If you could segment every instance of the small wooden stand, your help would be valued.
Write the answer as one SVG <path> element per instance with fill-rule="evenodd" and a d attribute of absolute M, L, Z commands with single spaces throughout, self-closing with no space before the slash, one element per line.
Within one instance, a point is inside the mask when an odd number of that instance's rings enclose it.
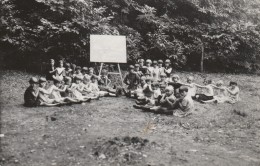
<path fill-rule="evenodd" d="M 108 72 L 108 74 L 120 75 L 122 86 L 124 85 L 123 80 L 123 79 L 120 67 L 119 62 L 117 65 L 118 67 L 118 71 L 120 72 L 116 73 L 118 72 Z M 99 71 L 99 75 L 100 77 L 101 73 L 103 66 L 104 63 L 101 63 L 100 69 Z"/>

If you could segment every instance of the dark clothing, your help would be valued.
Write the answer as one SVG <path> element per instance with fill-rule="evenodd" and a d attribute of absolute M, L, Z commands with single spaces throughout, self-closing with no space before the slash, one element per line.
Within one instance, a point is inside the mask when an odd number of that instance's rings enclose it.
<path fill-rule="evenodd" d="M 72 69 L 65 69 L 64 72 L 65 72 L 65 76 L 70 77 L 74 76 L 73 75 Z"/>
<path fill-rule="evenodd" d="M 180 97 L 179 90 L 179 89 L 182 85 L 183 84 L 173 82 L 169 82 L 168 85 L 170 85 L 174 87 L 174 93 L 175 97 L 179 98 Z"/>
<path fill-rule="evenodd" d="M 211 100 L 215 97 L 211 96 L 208 96 L 204 94 L 195 94 L 195 96 L 191 98 L 198 101 L 206 101 Z M 196 97 L 197 96 L 199 97 Z"/>
<path fill-rule="evenodd" d="M 50 65 L 49 64 L 46 70 L 46 80 L 53 80 L 53 75 L 55 75 L 55 73 L 50 73 L 50 71 L 52 71 L 56 68 L 54 67 L 53 67 Z"/>
<path fill-rule="evenodd" d="M 140 67 L 139 69 L 142 73 L 142 75 L 144 75 L 148 72 L 148 68 L 147 70 L 146 66 L 142 66 L 144 67 Z"/>
<path fill-rule="evenodd" d="M 34 87 L 31 87 L 31 86 L 27 88 L 24 94 L 24 106 L 29 107 L 33 107 L 37 106 L 36 97 L 32 94 L 36 91 L 32 88 Z"/>
<path fill-rule="evenodd" d="M 98 81 L 98 85 L 101 86 L 108 86 L 106 85 L 110 82 L 109 81 L 108 77 L 104 76 L 101 76 L 99 80 Z"/>
<path fill-rule="evenodd" d="M 138 83 L 139 85 L 140 79 L 139 77 L 138 74 L 134 73 L 128 73 L 124 79 L 124 83 L 128 85 L 128 90 L 136 90 L 137 88 Z"/>

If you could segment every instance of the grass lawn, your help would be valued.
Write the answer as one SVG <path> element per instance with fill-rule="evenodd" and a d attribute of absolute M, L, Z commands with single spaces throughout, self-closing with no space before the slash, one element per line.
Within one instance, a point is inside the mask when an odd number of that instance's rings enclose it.
<path fill-rule="evenodd" d="M 222 79 L 226 84 L 231 80 L 237 81 L 240 87 L 242 101 L 236 104 L 205 104 L 195 103 L 196 109 L 194 114 L 185 118 L 181 118 L 144 112 L 133 108 L 134 100 L 123 97 L 117 98 L 102 98 L 97 101 L 92 101 L 84 105 L 80 104 L 68 106 L 48 108 L 44 107 L 28 108 L 23 107 L 23 94 L 28 84 L 29 78 L 34 75 L 22 72 L 5 70 L 0 72 L 1 76 L 1 83 L 0 87 L 1 93 L 1 134 L 5 134 L 1 138 L 0 165 L 44 166 L 55 165 L 59 166 L 96 165 L 165 165 L 260 165 L 260 78 L 253 75 L 206 74 L 194 73 L 197 82 L 201 83 L 204 78 L 210 78 L 216 81 Z M 189 73 L 177 73 L 183 78 Z"/>

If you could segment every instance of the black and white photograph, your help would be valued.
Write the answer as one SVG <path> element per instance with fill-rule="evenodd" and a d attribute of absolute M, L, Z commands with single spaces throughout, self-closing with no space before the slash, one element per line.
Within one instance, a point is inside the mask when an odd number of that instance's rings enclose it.
<path fill-rule="evenodd" d="M 0 166 L 260 166 L 260 0 L 0 0 Z"/>

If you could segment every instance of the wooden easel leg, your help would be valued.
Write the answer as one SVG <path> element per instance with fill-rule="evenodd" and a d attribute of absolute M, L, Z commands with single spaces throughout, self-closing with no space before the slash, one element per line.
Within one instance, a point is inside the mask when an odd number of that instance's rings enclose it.
<path fill-rule="evenodd" d="M 124 82 L 123 84 L 123 79 L 120 67 L 119 63 L 118 62 L 118 67 L 120 76 L 121 78 L 122 86 L 123 88 Z"/>
<path fill-rule="evenodd" d="M 100 77 L 101 73 L 103 67 L 103 63 L 102 62 L 100 67 L 99 74 Z"/>

